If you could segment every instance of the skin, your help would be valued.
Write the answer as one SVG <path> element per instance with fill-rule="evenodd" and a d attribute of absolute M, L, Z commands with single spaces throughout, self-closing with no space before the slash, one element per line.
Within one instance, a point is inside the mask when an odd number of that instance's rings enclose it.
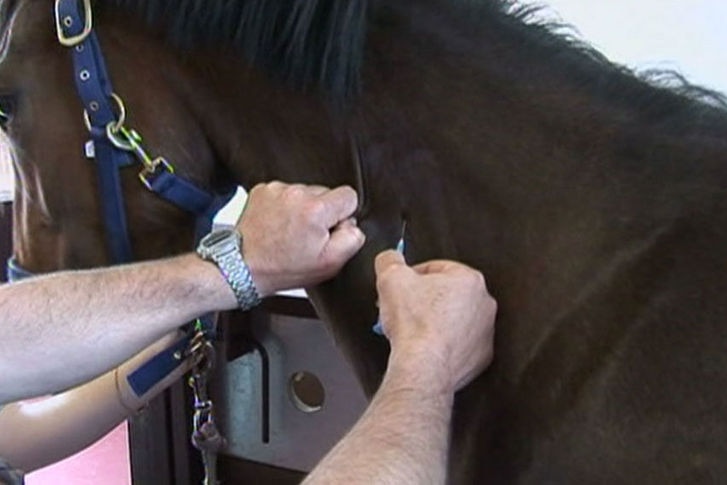
<path fill-rule="evenodd" d="M 66 272 L 0 287 L 0 313 L 3 321 L 13 322 L 14 331 L 0 346 L 0 373 L 3 377 L 0 403 L 65 389 L 92 379 L 84 384 L 40 401 L 11 403 L 0 410 L 0 454 L 21 470 L 31 471 L 62 459 L 88 447 L 190 370 L 191 361 L 186 361 L 143 395 L 137 395 L 129 386 L 126 376 L 177 339 L 176 327 L 202 313 L 234 308 L 236 304 L 233 294 L 215 266 L 191 253 L 179 257 L 147 263 L 88 271 Z M 253 189 L 238 227 L 245 235 L 243 250 L 262 297 L 289 286 L 297 287 L 332 277 L 363 243 L 363 236 L 348 217 L 357 205 L 356 193 L 346 186 L 331 190 L 322 187 L 289 185 L 274 182 Z M 33 348 L 34 352 L 15 350 Z M 41 323 L 38 315 L 46 315 Z"/>
<path fill-rule="evenodd" d="M 388 369 L 380 390 L 361 420 L 308 477 L 307 483 L 339 483 L 343 480 L 359 483 L 444 483 L 446 477 L 448 440 L 454 393 L 480 373 L 491 361 L 496 306 L 479 272 L 453 261 L 432 261 L 409 268 L 398 253 L 389 250 L 378 255 L 375 266 L 383 329 L 392 346 Z M 169 259 L 94 270 L 64 272 L 0 287 L 0 316 L 17 324 L 0 348 L 4 377 L 0 403 L 69 387 L 104 372 L 165 334 L 164 340 L 171 340 L 170 330 L 199 313 L 235 308 L 236 298 L 214 265 L 190 254 Z M 275 182 L 255 187 L 238 226 L 244 237 L 243 251 L 262 297 L 282 289 L 318 283 L 332 276 L 362 247 L 365 238 L 350 217 L 357 206 L 356 193 L 348 187 L 299 186 Z M 75 392 L 63 393 L 34 410 L 57 417 L 73 407 L 90 420 L 100 408 L 113 408 L 116 420 L 121 421 L 138 403 L 129 400 L 129 389 L 114 388 L 103 375 Z M 11 462 L 28 471 L 49 462 L 49 451 L 28 440 L 11 445 L 0 439 L 0 449 Z M 11 414 L 0 415 L 0 420 L 25 419 L 33 426 L 33 409 L 15 408 Z M 55 442 L 74 432 L 73 421 L 62 420 L 66 425 L 53 427 Z M 34 315 L 39 305 L 50 314 L 51 324 L 39 325 Z M 38 430 L 27 428 L 25 436 L 35 436 Z M 40 351 L 16 352 L 31 347 Z M 158 388 L 172 384 L 165 380 Z M 4 430 L 18 423 L 8 422 Z"/>
<path fill-rule="evenodd" d="M 192 361 L 187 360 L 143 395 L 138 395 L 131 389 L 126 377 L 159 352 L 167 348 L 176 340 L 175 335 L 169 334 L 118 367 L 84 384 L 44 399 L 12 403 L 0 409 L 0 428 L 4 431 L 0 436 L 0 455 L 19 469 L 29 472 L 57 462 L 84 449 L 97 441 L 127 418 L 140 410 L 159 394 L 179 379 L 191 369 Z"/>
<path fill-rule="evenodd" d="M 0 315 L 3 321 L 14 321 L 14 330 L 0 345 L 0 375 L 4 376 L 0 399 L 3 403 L 64 389 L 81 383 L 111 369 L 185 322 L 207 312 L 233 309 L 236 305 L 234 295 L 214 264 L 203 260 L 192 253 L 170 259 L 95 270 L 59 273 L 0 288 Z M 330 190 L 322 187 L 290 185 L 274 182 L 256 188 L 250 195 L 250 203 L 238 226 L 244 235 L 243 252 L 261 296 L 267 296 L 278 290 L 318 283 L 333 276 L 364 242 L 364 236 L 349 218 L 355 209 L 357 202 L 355 191 L 347 187 Z M 33 352 L 16 350 L 29 348 L 40 349 Z M 100 355 L 95 351 L 99 348 L 108 349 Z"/>
<path fill-rule="evenodd" d="M 407 266 L 401 255 L 393 251 L 386 251 L 377 256 L 375 265 L 382 322 L 385 334 L 390 341 L 392 350 L 382 385 L 364 415 L 344 439 L 328 454 L 306 480 L 306 484 L 391 484 L 410 483 L 443 484 L 446 480 L 449 434 L 455 392 L 462 388 L 488 366 L 493 356 L 494 323 L 497 305 L 488 292 L 481 273 L 461 264 L 450 261 L 432 261 L 411 267 Z"/>

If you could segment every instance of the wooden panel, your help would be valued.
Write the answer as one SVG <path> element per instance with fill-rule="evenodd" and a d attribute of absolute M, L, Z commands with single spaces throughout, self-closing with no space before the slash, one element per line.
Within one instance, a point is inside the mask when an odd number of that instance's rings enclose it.
<path fill-rule="evenodd" d="M 132 482 L 136 485 L 156 484 L 161 485 L 174 485 L 174 468 L 172 460 L 172 450 L 170 436 L 169 416 L 167 403 L 168 399 L 168 392 L 157 397 L 140 413 L 129 420 L 129 434 L 131 461 Z"/>
<path fill-rule="evenodd" d="M 306 474 L 301 472 L 288 470 L 240 459 L 225 455 L 220 455 L 219 460 L 219 466 L 220 478 L 223 483 L 231 485 L 243 485 L 247 484 L 266 485 L 291 485 L 298 484 L 304 479 Z"/>
<path fill-rule="evenodd" d="M 180 380 L 164 393 L 153 400 L 146 409 L 131 419 L 129 424 L 132 482 L 136 485 L 189 485 L 201 483 L 203 477 L 200 456 L 190 443 L 192 399 L 184 380 Z"/>

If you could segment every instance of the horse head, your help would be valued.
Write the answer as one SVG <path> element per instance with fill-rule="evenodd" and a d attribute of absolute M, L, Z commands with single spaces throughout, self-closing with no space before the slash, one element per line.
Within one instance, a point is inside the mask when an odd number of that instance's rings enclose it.
<path fill-rule="evenodd" d="M 0 94 L 7 117 L 5 126 L 13 147 L 13 159 L 18 181 L 14 209 L 14 247 L 19 263 L 32 272 L 45 272 L 63 268 L 79 268 L 108 264 L 110 259 L 104 238 L 104 223 L 101 219 L 95 162 L 83 150 L 90 136 L 83 120 L 83 108 L 75 92 L 71 59 L 68 49 L 60 45 L 53 30 L 47 27 L 51 10 L 45 2 L 21 2 L 5 16 L 6 51 L 0 72 Z M 176 162 L 188 177 L 204 187 L 212 187 L 215 171 L 215 154 L 207 141 L 205 131 L 166 82 L 162 66 L 170 65 L 167 52 L 141 36 L 119 31 L 110 21 L 104 39 L 108 45 L 108 63 L 121 68 L 114 69 L 114 81 L 130 110 L 128 119 L 146 136 L 144 142 Z M 137 179 L 138 168 L 121 169 L 122 186 L 126 199 L 130 235 L 136 259 L 146 259 L 188 250 L 192 244 L 193 224 L 189 215 L 149 193 Z M 148 56 L 129 55 L 141 48 Z"/>
<path fill-rule="evenodd" d="M 113 101 L 117 116 L 124 110 L 125 124 L 140 134 L 144 149 L 151 157 L 163 156 L 180 176 L 209 192 L 216 192 L 234 182 L 248 188 L 265 180 L 357 186 L 363 198 L 359 221 L 369 235 L 369 244 L 337 280 L 312 291 L 316 299 L 350 290 L 357 291 L 356 305 L 328 304 L 319 308 L 330 319 L 367 322 L 360 326 L 361 336 L 347 341 L 370 341 L 378 351 L 362 351 L 362 361 L 374 362 L 361 368 L 371 391 L 381 373 L 386 349 L 368 330 L 375 317 L 372 260 L 377 250 L 394 245 L 400 231 L 401 209 L 395 200 L 374 196 L 375 191 L 388 190 L 386 184 L 369 187 L 370 178 L 385 177 L 372 172 L 361 159 L 360 142 L 351 135 L 350 114 L 318 92 L 310 92 L 270 75 L 269 70 L 211 43 L 181 47 L 168 41 L 168 29 L 150 29 L 139 13 L 131 14 L 122 8 L 97 5 L 93 20 L 115 95 Z M 62 45 L 52 25 L 60 21 L 46 2 L 29 0 L 3 4 L 4 58 L 0 68 L 0 108 L 8 115 L 3 126 L 11 141 L 17 182 L 14 209 L 14 250 L 17 263 L 31 273 L 111 264 L 98 186 L 98 167 L 88 148 L 89 130 L 84 122 L 84 106 L 76 92 L 71 48 Z M 138 177 L 141 168 L 138 163 L 119 169 L 133 259 L 151 259 L 193 249 L 195 217 L 148 191 Z"/>

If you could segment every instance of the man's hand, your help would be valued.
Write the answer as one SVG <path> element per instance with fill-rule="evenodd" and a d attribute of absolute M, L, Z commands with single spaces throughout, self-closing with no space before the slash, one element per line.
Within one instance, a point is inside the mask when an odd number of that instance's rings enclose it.
<path fill-rule="evenodd" d="M 244 212 L 238 224 L 238 228 L 243 236 L 243 255 L 251 271 L 259 294 L 264 297 L 281 290 L 313 285 L 335 276 L 341 268 L 364 245 L 365 237 L 352 218 L 357 206 L 357 195 L 351 187 L 343 186 L 332 190 L 321 186 L 290 185 L 279 182 L 256 185 L 250 193 Z"/>
<path fill-rule="evenodd" d="M 432 386 L 441 385 L 443 391 L 452 393 L 466 385 L 490 363 L 493 357 L 494 322 L 498 304 L 488 293 L 483 275 L 470 267 L 451 261 L 430 261 L 410 268 L 396 251 L 384 251 L 377 256 L 375 264 L 380 312 L 384 332 L 391 344 L 392 352 L 389 365 L 390 369 L 400 367 L 413 378 L 421 375 L 423 385 Z"/>

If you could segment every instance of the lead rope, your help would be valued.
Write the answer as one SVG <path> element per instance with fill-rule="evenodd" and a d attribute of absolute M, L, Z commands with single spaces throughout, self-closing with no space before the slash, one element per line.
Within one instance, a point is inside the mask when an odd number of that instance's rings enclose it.
<path fill-rule="evenodd" d="M 217 456 L 220 450 L 226 445 L 226 441 L 219 431 L 214 419 L 214 406 L 208 395 L 208 377 L 215 364 L 216 352 L 212 344 L 204 332 L 200 323 L 198 323 L 196 333 L 190 345 L 190 354 L 196 363 L 193 367 L 188 383 L 193 392 L 194 402 L 193 430 L 191 436 L 191 442 L 201 455 L 205 474 L 203 485 L 215 485 L 219 483 L 217 477 Z"/>

